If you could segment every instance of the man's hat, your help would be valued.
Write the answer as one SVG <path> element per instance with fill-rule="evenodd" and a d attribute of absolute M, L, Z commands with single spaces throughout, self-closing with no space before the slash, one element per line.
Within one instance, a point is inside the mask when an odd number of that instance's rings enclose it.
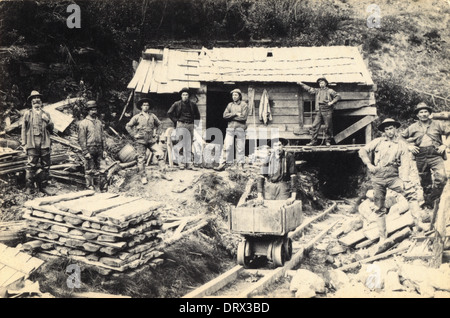
<path fill-rule="evenodd" d="M 37 96 L 41 98 L 42 100 L 43 95 L 41 94 L 37 91 L 33 90 L 30 95 L 27 99 L 27 103 L 28 103 L 32 100 L 31 99 Z"/>
<path fill-rule="evenodd" d="M 180 95 L 184 92 L 188 93 L 189 94 L 190 94 L 189 89 L 190 88 L 185 87 L 181 89 L 179 93 Z"/>
<path fill-rule="evenodd" d="M 317 82 L 318 85 L 320 81 L 325 81 L 327 86 L 329 84 L 328 80 L 324 77 L 319 77 L 321 78 L 318 78 L 316 82 Z"/>
<path fill-rule="evenodd" d="M 97 108 L 97 104 L 96 101 L 92 100 L 90 102 L 89 100 L 86 104 L 86 109 L 88 109 Z"/>
<path fill-rule="evenodd" d="M 242 98 L 242 93 L 240 89 L 236 88 L 237 89 L 233 89 L 230 93 L 231 94 L 235 93 L 235 92 L 241 95 Z"/>
<path fill-rule="evenodd" d="M 414 111 L 415 115 L 417 115 L 420 110 L 425 109 L 426 109 L 431 113 L 433 112 L 432 108 L 427 105 L 426 103 L 422 102 L 420 102 L 416 107 Z"/>
<path fill-rule="evenodd" d="M 394 128 L 398 128 L 402 125 L 400 123 L 393 119 L 389 118 L 387 118 L 378 126 L 378 130 L 382 132 L 385 130 L 386 126 L 390 126 L 392 125 L 396 127 Z"/>
<path fill-rule="evenodd" d="M 144 102 L 148 102 L 150 106 L 151 101 L 149 100 L 151 99 L 144 98 L 140 100 L 139 100 L 136 105 L 137 108 L 140 109 L 141 109 L 142 105 Z"/>

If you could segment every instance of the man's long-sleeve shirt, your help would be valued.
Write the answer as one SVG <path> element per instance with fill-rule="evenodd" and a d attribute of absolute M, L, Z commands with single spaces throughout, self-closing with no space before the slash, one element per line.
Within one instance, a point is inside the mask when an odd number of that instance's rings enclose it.
<path fill-rule="evenodd" d="M 160 136 L 161 132 L 162 124 L 160 120 L 152 113 L 147 113 L 141 112 L 134 116 L 126 125 L 126 129 L 130 135 L 134 136 L 137 142 L 142 143 L 155 143 L 155 136 L 154 129 L 156 129 L 156 135 Z"/>
<path fill-rule="evenodd" d="M 84 155 L 88 153 L 88 147 L 95 147 L 100 148 L 100 150 L 104 151 L 106 147 L 105 142 L 103 135 L 103 126 L 102 122 L 98 119 L 87 116 L 84 120 L 80 121 L 79 125 L 78 134 L 78 140 L 81 148 Z"/>
<path fill-rule="evenodd" d="M 402 132 L 401 135 L 404 138 L 409 142 L 419 147 L 431 146 L 439 147 L 442 143 L 441 135 L 450 136 L 450 125 L 441 121 L 431 120 L 427 125 L 419 121 L 411 125 Z"/>
<path fill-rule="evenodd" d="M 223 114 L 223 118 L 229 121 L 228 124 L 228 128 L 241 128 L 246 129 L 246 122 L 248 117 L 249 109 L 248 105 L 243 100 L 238 102 L 230 102 L 227 106 Z"/>
<path fill-rule="evenodd" d="M 337 92 L 332 89 L 327 87 L 321 88 L 313 88 L 307 85 L 302 83 L 302 87 L 310 94 L 315 95 L 316 99 L 316 105 L 321 106 L 325 108 L 332 108 L 334 104 L 340 100 L 340 96 Z M 328 107 L 328 105 L 331 101 L 332 105 Z"/>
<path fill-rule="evenodd" d="M 371 141 L 359 150 L 359 155 L 362 160 L 365 164 L 371 163 L 375 166 L 379 168 L 390 166 L 398 167 L 402 164 L 406 163 L 409 159 L 408 154 L 408 145 L 404 141 L 397 137 L 394 137 L 392 140 L 384 136 L 375 139 Z M 373 153 L 373 161 L 371 157 Z"/>

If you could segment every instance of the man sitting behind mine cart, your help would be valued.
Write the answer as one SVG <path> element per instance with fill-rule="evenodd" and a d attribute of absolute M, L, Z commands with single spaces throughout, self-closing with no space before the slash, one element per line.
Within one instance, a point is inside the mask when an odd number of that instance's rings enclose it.
<path fill-rule="evenodd" d="M 283 139 L 274 139 L 272 142 L 272 148 L 265 163 L 263 164 L 261 173 L 257 183 L 257 201 L 270 200 L 287 200 L 286 203 L 291 204 L 296 200 L 296 190 L 295 186 L 296 172 L 295 160 L 294 155 L 285 151 L 283 147 L 287 144 L 287 140 Z"/>

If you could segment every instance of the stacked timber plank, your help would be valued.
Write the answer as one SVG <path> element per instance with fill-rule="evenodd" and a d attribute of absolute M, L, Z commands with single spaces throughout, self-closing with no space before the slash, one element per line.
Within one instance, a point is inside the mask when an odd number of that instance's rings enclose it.
<path fill-rule="evenodd" d="M 25 279 L 34 271 L 42 265 L 44 261 L 22 252 L 19 248 L 12 248 L 0 243 L 0 288 L 5 288 Z"/>
<path fill-rule="evenodd" d="M 26 170 L 27 158 L 26 153 L 22 151 L 17 151 L 9 150 L 7 151 L 4 147 L 0 152 L 0 175 L 22 171 Z M 56 164 L 60 163 L 69 159 L 69 154 L 61 152 L 59 153 L 51 153 L 51 160 L 52 164 Z"/>
<path fill-rule="evenodd" d="M 34 199 L 25 203 L 26 211 L 24 217 L 27 221 L 27 236 L 35 241 L 26 243 L 32 248 L 36 248 L 48 254 L 70 257 L 93 266 L 102 274 L 131 272 L 143 266 L 158 266 L 163 260 L 159 257 L 163 254 L 160 250 L 161 223 L 159 219 L 158 210 L 164 204 L 135 197 L 126 197 L 111 193 L 96 193 L 90 190 L 54 196 Z"/>

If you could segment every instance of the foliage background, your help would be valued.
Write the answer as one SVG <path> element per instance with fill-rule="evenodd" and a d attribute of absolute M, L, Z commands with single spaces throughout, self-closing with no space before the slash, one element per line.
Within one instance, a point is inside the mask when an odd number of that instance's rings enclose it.
<path fill-rule="evenodd" d="M 440 110 L 449 110 L 445 100 L 417 92 L 422 91 L 446 98 L 449 94 L 449 70 L 450 64 L 449 37 L 449 21 L 450 5 L 445 0 L 381 0 L 377 2 L 381 10 L 381 28 L 367 28 L 367 19 L 371 13 L 366 11 L 371 1 L 340 0 L 111 0 L 77 1 L 57 0 L 39 0 L 35 1 L 0 1 L 0 114 L 5 114 L 13 107 L 21 109 L 30 91 L 36 89 L 46 96 L 48 102 L 54 102 L 84 91 L 97 100 L 104 112 L 121 110 L 128 97 L 126 87 L 133 74 L 132 61 L 138 61 L 144 47 L 189 47 L 194 48 L 220 46 L 315 46 L 350 45 L 359 47 L 378 86 L 377 99 L 380 118 L 390 115 L 407 122 L 411 120 L 412 110 L 419 100 L 424 100 Z M 81 7 L 81 29 L 69 29 L 65 24 L 71 12 L 66 12 L 67 6 L 74 3 Z"/>

